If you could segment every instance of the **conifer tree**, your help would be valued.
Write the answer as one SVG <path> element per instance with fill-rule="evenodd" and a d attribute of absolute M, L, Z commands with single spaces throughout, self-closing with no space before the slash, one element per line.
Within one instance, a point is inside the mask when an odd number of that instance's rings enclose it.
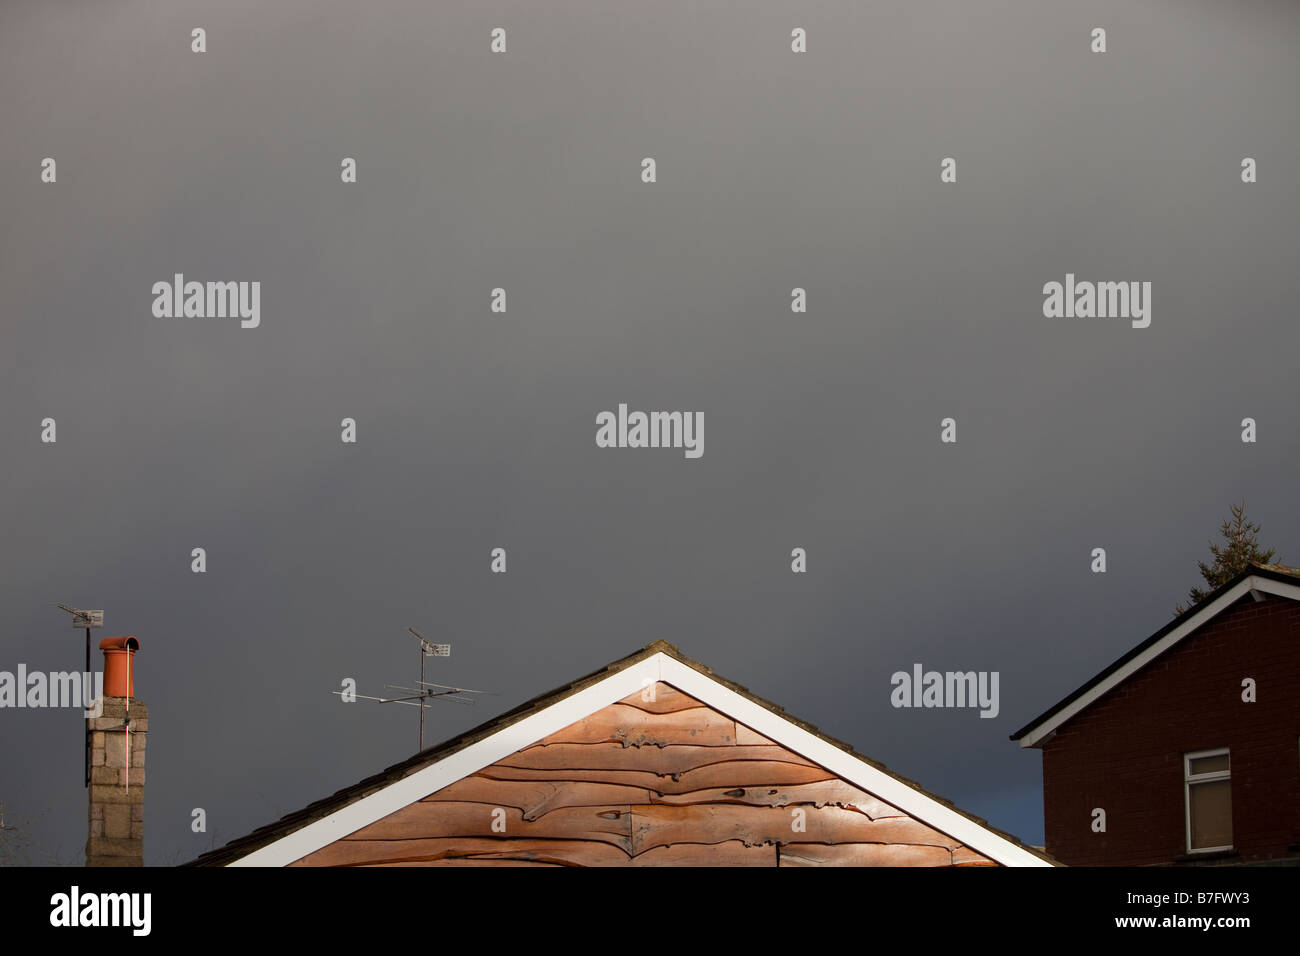
<path fill-rule="evenodd" d="M 1223 544 L 1208 543 L 1214 560 L 1209 563 L 1198 561 L 1198 567 L 1207 587 L 1193 587 L 1188 594 L 1188 606 L 1178 605 L 1175 609 L 1176 615 L 1199 603 L 1219 587 L 1231 580 L 1251 564 L 1268 564 L 1273 561 L 1275 549 L 1264 550 L 1260 547 L 1256 537 L 1261 528 L 1246 519 L 1244 499 L 1241 505 L 1230 505 L 1231 517 L 1223 521 L 1220 532 L 1224 540 Z"/>

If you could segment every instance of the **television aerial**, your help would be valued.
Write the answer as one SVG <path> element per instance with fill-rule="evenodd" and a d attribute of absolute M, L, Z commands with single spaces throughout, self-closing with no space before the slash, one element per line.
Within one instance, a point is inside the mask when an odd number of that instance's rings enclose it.
<path fill-rule="evenodd" d="M 71 607 L 60 602 L 56 607 L 73 615 L 72 625 L 75 629 L 85 629 L 85 666 L 86 680 L 90 680 L 91 670 L 91 628 L 103 628 L 104 613 L 102 609 L 92 610 L 84 610 Z M 89 787 L 91 772 L 91 734 L 88 718 L 85 725 L 84 758 L 84 786 Z M 88 706 L 88 701 L 82 700 L 83 706 Z M 83 682 L 82 687 L 88 686 Z"/>
<path fill-rule="evenodd" d="M 424 750 L 424 711 L 429 701 L 439 701 L 471 706 L 475 703 L 475 698 L 467 695 L 494 695 L 490 692 L 425 681 L 425 658 L 430 657 L 450 657 L 451 645 L 431 642 L 413 628 L 407 630 L 420 642 L 420 677 L 415 688 L 399 685 L 387 684 L 384 689 L 402 692 L 402 696 L 389 696 L 381 697 L 338 691 L 331 692 L 341 697 L 369 700 L 383 704 L 394 703 L 420 707 L 419 734 L 419 750 Z"/>

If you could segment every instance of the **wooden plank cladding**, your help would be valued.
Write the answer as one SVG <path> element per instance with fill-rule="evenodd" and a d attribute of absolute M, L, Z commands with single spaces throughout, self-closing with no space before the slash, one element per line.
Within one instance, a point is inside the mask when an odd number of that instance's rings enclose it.
<path fill-rule="evenodd" d="M 617 743 L 625 747 L 685 745 L 717 747 L 729 747 L 737 744 L 735 722 L 710 708 L 702 706 L 664 714 L 649 712 L 632 705 L 620 702 L 600 710 L 543 739 L 539 745 L 570 744 Z"/>
<path fill-rule="evenodd" d="M 995 865 L 991 860 L 662 681 L 599 710 L 525 748 L 298 860 L 294 866 L 954 866 Z"/>

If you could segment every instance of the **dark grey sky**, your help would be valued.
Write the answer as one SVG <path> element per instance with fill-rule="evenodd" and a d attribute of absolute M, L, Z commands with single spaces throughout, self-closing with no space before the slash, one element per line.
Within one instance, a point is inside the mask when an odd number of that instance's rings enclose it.
<path fill-rule="evenodd" d="M 480 706 L 431 711 L 432 743 L 660 638 L 965 808 L 1034 843 L 1042 842 L 1040 761 L 1006 736 L 1170 618 L 1230 501 L 1243 498 L 1282 558 L 1300 558 L 1295 407 L 1300 9 L 1285 3 L 918 3 L 172 3 L 6 3 L 0 10 L 0 497 L 0 670 L 80 668 L 81 639 L 54 602 L 106 608 L 107 634 L 139 636 L 138 692 L 151 708 L 145 861 L 179 863 L 411 754 L 415 710 L 343 704 L 329 694 L 349 675 L 367 692 L 412 678 L 417 659 L 408 624 L 455 646 L 433 677 L 499 691 Z M 41 850 L 79 864 L 87 829 L 76 712 L 0 711 L 0 800 Z M 1001 671 L 1001 714 L 891 709 L 889 675 L 912 666 Z M 618 406 L 704 412 L 705 455 L 596 448 L 595 415 Z M 261 328 L 242 330 L 235 319 L 155 319 L 150 286 L 178 271 L 193 279 L 261 281 Z M 1041 287 L 1066 276 L 1152 282 L 1152 324 L 1043 318 Z M 792 547 L 808 548 L 809 574 L 790 574 Z M 1088 52 L 1092 27 L 1107 27 L 1109 53 Z M 508 549 L 508 574 L 489 574 L 491 548 Z M 342 157 L 358 159 L 359 183 L 339 183 Z M 1259 160 L 1259 183 L 1239 182 L 1243 156 Z M 338 441 L 342 417 L 358 419 L 358 444 Z M 809 313 L 790 314 L 793 286 L 808 289 Z M 789 52 L 792 27 L 808 29 L 809 53 Z M 943 417 L 958 419 L 958 444 L 938 442 Z M 507 288 L 508 314 L 487 311 L 494 286 Z M 488 53 L 494 26 L 508 29 L 508 53 Z M 1092 548 L 1107 548 L 1109 573 L 1089 573 Z M 1258 444 L 1238 440 L 1244 416 L 1259 420 Z M 938 182 L 943 157 L 958 159 L 958 183 Z M 191 548 L 207 548 L 208 573 L 190 573 Z M 58 160 L 58 184 L 39 182 L 43 157 Z M 207 809 L 209 833 L 190 833 L 193 807 Z M 189 52 L 194 26 L 207 28 L 208 53 Z M 639 182 L 644 156 L 658 160 L 658 183 Z M 39 442 L 44 417 L 57 419 L 58 444 Z"/>

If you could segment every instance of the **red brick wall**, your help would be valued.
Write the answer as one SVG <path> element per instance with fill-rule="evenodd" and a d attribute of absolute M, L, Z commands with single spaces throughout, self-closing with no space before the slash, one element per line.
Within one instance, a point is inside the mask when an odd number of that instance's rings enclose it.
<path fill-rule="evenodd" d="M 1133 865 L 1169 863 L 1186 854 L 1183 752 L 1230 747 L 1235 863 L 1299 855 L 1286 848 L 1300 842 L 1300 603 L 1271 596 L 1259 604 L 1249 596 L 1065 723 L 1043 748 L 1045 827 L 1048 852 L 1068 865 Z M 1241 702 L 1243 677 L 1257 681 L 1257 703 Z M 1091 832 L 1092 810 L 1097 807 L 1106 809 L 1106 833 Z"/>

